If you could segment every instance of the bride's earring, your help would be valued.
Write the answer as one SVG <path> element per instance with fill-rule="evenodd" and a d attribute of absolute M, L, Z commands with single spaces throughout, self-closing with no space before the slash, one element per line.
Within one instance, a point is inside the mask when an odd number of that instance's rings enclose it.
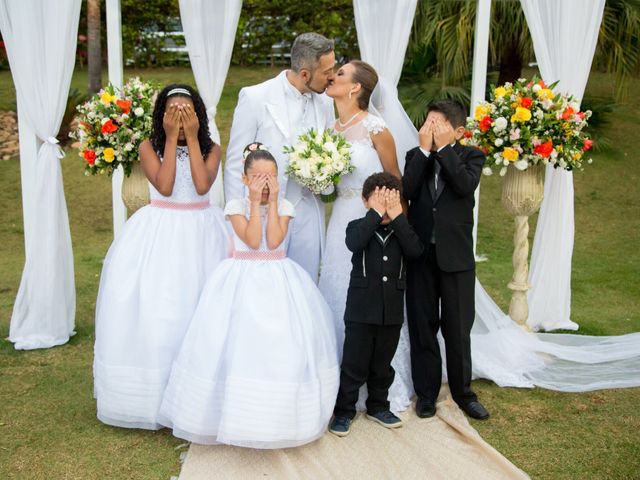
<path fill-rule="evenodd" d="M 348 98 L 351 99 L 352 97 L 352 91 L 349 91 L 349 93 Z"/>

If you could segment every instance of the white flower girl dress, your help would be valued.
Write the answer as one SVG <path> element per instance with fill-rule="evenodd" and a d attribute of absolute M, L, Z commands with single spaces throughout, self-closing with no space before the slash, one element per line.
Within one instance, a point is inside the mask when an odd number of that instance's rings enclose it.
<path fill-rule="evenodd" d="M 176 436 L 201 444 L 222 443 L 255 448 L 273 448 L 294 447 L 314 440 L 325 433 L 335 402 L 339 380 L 339 369 L 334 322 L 329 307 L 306 271 L 285 256 L 286 240 L 275 250 L 268 250 L 265 238 L 267 211 L 266 205 L 261 211 L 263 229 L 261 246 L 258 250 L 249 249 L 235 233 L 233 257 L 222 262 L 208 280 L 172 371 L 160 413 L 160 421 L 173 429 Z M 249 214 L 249 200 L 230 200 L 225 209 L 225 215 Z M 279 215 L 294 217 L 294 206 L 286 200 L 280 200 Z"/>
<path fill-rule="evenodd" d="M 110 248 L 104 262 L 96 307 L 96 336 L 94 352 L 94 395 L 97 401 L 97 415 L 102 422 L 120 427 L 154 429 L 161 428 L 157 421 L 157 415 L 173 361 L 198 301 L 203 284 L 219 262 L 228 256 L 229 233 L 220 208 L 209 206 L 208 195 L 198 195 L 193 184 L 187 147 L 178 146 L 174 187 L 171 196 L 165 197 L 149 184 L 151 204 L 140 209 L 128 220 Z"/>

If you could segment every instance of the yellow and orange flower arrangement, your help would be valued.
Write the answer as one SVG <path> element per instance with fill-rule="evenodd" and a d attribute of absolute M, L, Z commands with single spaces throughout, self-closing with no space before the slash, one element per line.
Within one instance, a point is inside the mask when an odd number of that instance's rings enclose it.
<path fill-rule="evenodd" d="M 138 78 L 132 78 L 119 90 L 110 84 L 86 102 L 77 106 L 78 116 L 77 128 L 69 135 L 79 141 L 79 154 L 84 161 L 86 175 L 106 174 L 110 176 L 118 166 L 122 166 L 126 175 L 130 174 L 133 162 L 139 161 L 138 150 L 140 143 L 149 136 L 152 124 L 152 111 L 157 93 L 156 85 L 142 81 Z"/>
<path fill-rule="evenodd" d="M 553 91 L 556 84 L 548 86 L 541 80 L 535 78 L 531 80 L 521 79 L 514 83 L 507 83 L 491 90 L 488 102 L 482 102 L 475 109 L 473 117 L 469 119 L 463 142 L 467 145 L 479 147 L 487 156 L 487 163 L 483 172 L 489 176 L 497 168 L 502 176 L 510 164 L 521 170 L 525 170 L 529 165 L 548 164 L 568 170 L 583 169 L 584 153 L 592 147 L 593 142 L 584 132 L 592 111 L 580 111 L 579 104 L 573 97 Z"/>

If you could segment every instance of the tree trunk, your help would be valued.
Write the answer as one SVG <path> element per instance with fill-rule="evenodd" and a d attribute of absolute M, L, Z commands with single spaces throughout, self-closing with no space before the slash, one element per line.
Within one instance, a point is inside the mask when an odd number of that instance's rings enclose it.
<path fill-rule="evenodd" d="M 101 49 L 101 27 L 100 0 L 87 0 L 87 28 L 88 32 L 87 47 L 89 84 L 88 87 L 90 93 L 99 91 L 101 87 L 102 60 Z"/>
<path fill-rule="evenodd" d="M 498 85 L 502 85 L 506 82 L 514 82 L 521 77 L 523 64 L 523 60 L 515 42 L 510 42 L 503 50 L 501 55 Z"/>

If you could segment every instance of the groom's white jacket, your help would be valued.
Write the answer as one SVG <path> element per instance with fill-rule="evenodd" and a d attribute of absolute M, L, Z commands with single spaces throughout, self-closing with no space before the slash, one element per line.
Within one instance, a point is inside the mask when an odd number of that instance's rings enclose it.
<path fill-rule="evenodd" d="M 266 145 L 278 163 L 279 181 L 281 195 L 285 195 L 295 205 L 302 194 L 302 188 L 287 188 L 288 180 L 285 173 L 289 158 L 282 152 L 284 145 L 291 145 L 295 139 L 291 138 L 293 130 L 289 124 L 288 101 L 283 85 L 286 70 L 277 76 L 262 83 L 241 89 L 234 114 L 224 171 L 224 188 L 226 201 L 245 197 L 245 188 L 241 181 L 243 166 L 243 150 L 248 144 L 257 141 Z M 334 115 L 332 100 L 324 94 L 312 93 L 312 101 L 315 117 L 315 127 L 320 130 L 333 127 Z"/>

